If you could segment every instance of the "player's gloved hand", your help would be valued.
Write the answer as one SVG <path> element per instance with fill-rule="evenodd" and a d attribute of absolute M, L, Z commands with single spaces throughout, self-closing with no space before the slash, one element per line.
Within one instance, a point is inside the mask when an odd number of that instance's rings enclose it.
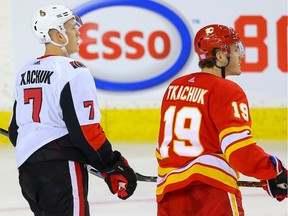
<path fill-rule="evenodd" d="M 277 173 L 277 177 L 269 180 L 264 180 L 260 181 L 263 188 L 271 197 L 276 198 L 279 202 L 283 200 L 288 197 L 288 192 L 287 171 L 283 166 L 280 160 L 277 158 L 273 156 L 270 156 L 270 158 L 275 166 Z"/>
<path fill-rule="evenodd" d="M 124 200 L 128 198 L 133 194 L 135 190 L 137 185 L 137 181 L 135 172 L 134 171 L 129 165 L 126 159 L 122 156 L 120 152 L 116 151 L 114 151 L 114 157 L 113 161 L 114 165 L 103 173 L 102 174 L 110 190 L 113 194 L 117 194 L 119 198 Z"/>

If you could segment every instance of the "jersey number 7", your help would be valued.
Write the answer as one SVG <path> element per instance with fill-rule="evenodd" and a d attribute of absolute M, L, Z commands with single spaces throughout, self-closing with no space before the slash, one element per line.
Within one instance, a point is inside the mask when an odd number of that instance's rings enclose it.
<path fill-rule="evenodd" d="M 24 104 L 30 104 L 30 103 L 32 99 L 32 118 L 34 122 L 39 122 L 40 124 L 40 112 L 42 104 L 42 88 L 32 88 L 30 89 L 24 89 Z"/>

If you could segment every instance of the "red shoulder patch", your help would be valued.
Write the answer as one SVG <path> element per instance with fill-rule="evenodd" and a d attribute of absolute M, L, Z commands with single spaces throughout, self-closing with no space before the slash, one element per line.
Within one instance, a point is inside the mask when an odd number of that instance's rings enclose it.
<path fill-rule="evenodd" d="M 86 67 L 84 64 L 78 61 L 71 61 L 70 63 L 73 68 L 75 69 L 81 67 Z"/>

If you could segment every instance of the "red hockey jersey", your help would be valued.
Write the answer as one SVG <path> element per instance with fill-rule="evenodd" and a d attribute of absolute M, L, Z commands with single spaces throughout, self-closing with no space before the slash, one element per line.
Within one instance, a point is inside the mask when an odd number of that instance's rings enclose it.
<path fill-rule="evenodd" d="M 160 127 L 156 155 L 159 164 L 158 171 L 157 189 L 156 192 L 158 202 L 161 201 L 165 193 L 182 188 L 196 181 L 200 181 L 236 195 L 240 193 L 237 181 L 239 177 L 238 172 L 260 179 L 268 179 L 276 177 L 276 172 L 274 166 L 270 160 L 268 155 L 258 146 L 253 138 L 251 130 L 251 118 L 249 112 L 249 106 L 245 93 L 236 83 L 207 73 L 202 72 L 200 73 L 194 73 L 175 79 L 168 87 L 163 97 L 161 111 Z"/>

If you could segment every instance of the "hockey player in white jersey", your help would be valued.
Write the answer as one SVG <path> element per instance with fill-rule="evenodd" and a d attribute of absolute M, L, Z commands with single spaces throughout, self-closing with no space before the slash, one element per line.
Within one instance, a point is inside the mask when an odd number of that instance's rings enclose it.
<path fill-rule="evenodd" d="M 48 5 L 37 10 L 33 17 L 33 31 L 35 35 L 45 47 L 45 54 L 27 63 L 17 74 L 15 86 L 15 102 L 9 128 L 9 137 L 12 143 L 16 148 L 16 158 L 19 171 L 19 181 L 23 195 L 28 202 L 32 211 L 35 215 L 64 216 L 90 216 L 87 198 L 88 190 L 88 173 L 85 165 L 89 164 L 101 172 L 112 193 L 117 194 L 119 198 L 126 199 L 132 195 L 137 185 L 135 173 L 121 153 L 113 150 L 111 145 L 102 129 L 100 122 L 101 116 L 97 102 L 96 87 L 92 76 L 87 68 L 81 63 L 70 58 L 71 54 L 78 52 L 79 46 L 79 28 L 82 24 L 81 19 L 69 9 L 62 5 Z M 125 187 L 119 187 L 124 183 Z"/>

